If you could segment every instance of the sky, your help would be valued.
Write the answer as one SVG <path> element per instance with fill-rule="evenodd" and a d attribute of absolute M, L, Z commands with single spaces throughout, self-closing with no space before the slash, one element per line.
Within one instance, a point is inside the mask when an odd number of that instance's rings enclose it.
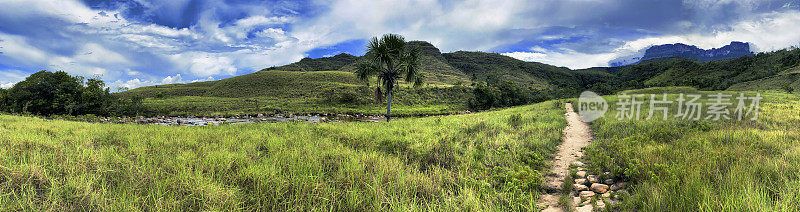
<path fill-rule="evenodd" d="M 497 0 L 438 1 L 432 0 L 334 0 L 316 1 L 199 0 L 0 0 L 0 87 L 7 88 L 39 70 L 61 71 L 80 76 L 103 79 L 112 90 L 153 85 L 214 80 L 251 73 L 268 67 L 288 64 L 306 57 L 316 58 L 345 53 L 363 56 L 367 39 L 389 33 L 401 34 L 408 40 L 421 40 L 430 42 L 445 52 L 464 50 L 501 53 L 521 60 L 539 62 L 576 69 L 609 65 L 609 61 L 639 55 L 649 46 L 679 42 L 705 48 L 719 48 L 733 41 L 749 42 L 754 52 L 768 52 L 800 45 L 800 0 L 539 0 L 535 1 Z"/>

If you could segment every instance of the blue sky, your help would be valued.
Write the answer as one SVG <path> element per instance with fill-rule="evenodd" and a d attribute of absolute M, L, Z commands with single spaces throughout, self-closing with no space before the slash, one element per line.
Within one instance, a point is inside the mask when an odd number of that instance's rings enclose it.
<path fill-rule="evenodd" d="M 613 59 L 635 56 L 651 45 L 681 42 L 704 48 L 717 48 L 734 41 L 750 42 L 756 52 L 771 51 L 800 45 L 800 0 L 761 1 L 749 0 L 684 0 L 680 1 L 594 0 L 483 1 L 479 0 L 452 1 L 416 0 L 349 0 L 269 1 L 246 0 L 0 0 L 0 87 L 8 87 L 39 70 L 61 70 L 77 75 L 102 78 L 112 88 L 213 80 L 255 72 L 263 68 L 291 63 L 306 57 L 316 58 L 344 53 L 359 55 L 364 53 L 364 45 L 369 38 L 387 33 L 399 33 L 408 39 L 429 41 L 445 52 L 461 50 L 495 52 L 521 59 L 574 68 L 605 66 Z"/>

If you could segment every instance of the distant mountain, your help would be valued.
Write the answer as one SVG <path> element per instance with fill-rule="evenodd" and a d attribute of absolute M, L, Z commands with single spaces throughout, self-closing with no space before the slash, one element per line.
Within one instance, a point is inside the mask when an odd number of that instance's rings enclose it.
<path fill-rule="evenodd" d="M 647 60 L 671 57 L 678 57 L 701 62 L 723 60 L 737 58 L 745 56 L 752 55 L 749 44 L 735 41 L 727 45 L 717 49 L 717 48 L 707 50 L 701 49 L 695 46 L 683 44 L 681 43 L 653 46 L 647 49 L 642 56 L 637 55 L 626 57 L 618 58 L 608 63 L 612 67 L 634 64 Z"/>
<path fill-rule="evenodd" d="M 636 64 L 617 67 L 595 68 L 589 70 L 606 72 L 614 76 L 601 81 L 604 86 L 621 89 L 669 86 L 689 86 L 704 90 L 759 90 L 780 89 L 782 85 L 787 84 L 794 87 L 800 86 L 800 49 L 787 49 L 763 53 L 724 60 L 702 62 L 678 57 L 661 58 L 646 60 Z"/>

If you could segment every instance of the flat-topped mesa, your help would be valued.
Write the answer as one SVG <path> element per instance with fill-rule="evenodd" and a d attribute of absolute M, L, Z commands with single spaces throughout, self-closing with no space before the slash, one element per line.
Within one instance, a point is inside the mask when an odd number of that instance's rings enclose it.
<path fill-rule="evenodd" d="M 642 61 L 645 60 L 668 57 L 678 57 L 695 60 L 700 62 L 720 60 L 731 59 L 751 55 L 749 44 L 735 41 L 727 45 L 720 48 L 716 48 L 705 50 L 692 45 L 688 45 L 680 43 L 672 44 L 668 44 L 650 47 L 642 58 Z"/>
<path fill-rule="evenodd" d="M 722 47 L 705 50 L 692 45 L 683 44 L 683 43 L 668 44 L 653 46 L 643 51 L 641 51 L 636 55 L 625 56 L 617 58 L 609 62 L 609 66 L 613 67 L 637 64 L 643 61 L 661 58 L 678 57 L 702 62 L 732 59 L 752 55 L 749 44 L 742 42 L 734 41 Z"/>

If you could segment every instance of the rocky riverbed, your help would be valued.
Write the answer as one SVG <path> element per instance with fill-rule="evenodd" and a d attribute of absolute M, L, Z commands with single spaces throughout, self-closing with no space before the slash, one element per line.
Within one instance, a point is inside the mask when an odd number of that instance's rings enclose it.
<path fill-rule="evenodd" d="M 152 117 L 148 118 L 144 117 L 126 118 L 121 119 L 122 123 L 154 124 L 165 125 L 188 126 L 203 126 L 210 125 L 233 124 L 263 123 L 278 122 L 308 122 L 312 123 L 352 121 L 359 122 L 379 122 L 386 119 L 380 116 L 355 115 L 341 114 L 318 114 L 308 115 L 280 114 L 268 116 L 261 114 L 253 116 L 247 115 L 227 117 L 197 117 L 193 116 L 187 117 Z"/>
<path fill-rule="evenodd" d="M 214 116 L 210 117 L 206 116 L 170 117 L 166 116 L 146 117 L 142 116 L 132 117 L 108 117 L 86 116 L 70 116 L 44 117 L 47 119 L 61 119 L 75 121 L 102 123 L 137 124 L 151 124 L 175 126 L 198 126 L 243 124 L 256 123 L 293 122 L 308 122 L 312 123 L 335 122 L 376 122 L 385 121 L 384 116 L 376 116 L 357 114 L 290 114 L 273 114 L 267 115 L 263 114 L 251 115 L 239 115 L 226 117 L 222 116 Z"/>

